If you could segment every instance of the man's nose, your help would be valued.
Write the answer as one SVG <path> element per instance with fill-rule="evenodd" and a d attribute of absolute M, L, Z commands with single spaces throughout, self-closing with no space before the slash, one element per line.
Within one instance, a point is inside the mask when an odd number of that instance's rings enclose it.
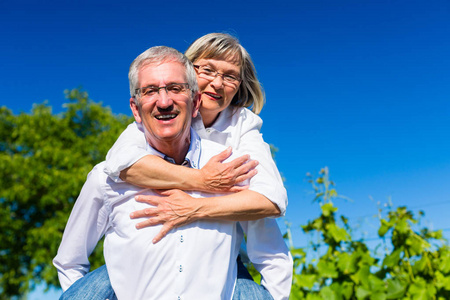
<path fill-rule="evenodd" d="M 164 88 L 159 91 L 159 92 L 157 104 L 158 107 L 163 108 L 167 108 L 174 104 L 172 99 L 165 88 Z"/>

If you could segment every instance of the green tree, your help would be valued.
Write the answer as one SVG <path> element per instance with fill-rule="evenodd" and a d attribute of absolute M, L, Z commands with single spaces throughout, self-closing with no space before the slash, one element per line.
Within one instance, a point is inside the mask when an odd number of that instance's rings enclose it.
<path fill-rule="evenodd" d="M 427 228 L 418 226 L 418 221 L 406 207 L 393 208 L 389 207 L 387 212 L 380 211 L 380 226 L 377 234 L 383 241 L 380 246 L 384 246 L 384 252 L 381 256 L 370 250 L 363 240 L 353 240 L 348 219 L 342 216 L 338 219 L 336 215 L 338 209 L 333 202 L 339 197 L 334 187 L 334 183 L 329 179 L 328 168 L 323 168 L 317 179 L 309 178 L 315 192 L 315 200 L 320 204 L 321 215 L 302 226 L 304 232 L 319 237 L 307 248 L 296 248 L 291 246 L 291 252 L 294 258 L 294 275 L 291 299 L 305 299 L 309 300 L 320 299 L 369 299 L 374 300 L 397 299 L 450 299 L 450 250 L 440 231 L 431 231 Z M 314 252 L 317 258 L 311 260 L 306 257 L 307 252 Z M 292 240 L 289 228 L 285 237 L 292 246 Z"/>
<path fill-rule="evenodd" d="M 30 114 L 22 113 L 15 115 L 5 107 L 0 108 L 0 277 L 0 299 L 10 299 L 11 297 L 25 295 L 36 285 L 44 282 L 49 286 L 59 286 L 56 270 L 51 263 L 57 251 L 67 219 L 89 171 L 96 164 L 104 159 L 107 152 L 123 129 L 133 120 L 126 115 L 113 115 L 110 109 L 90 100 L 86 92 L 75 89 L 65 93 L 69 100 L 65 107 L 65 111 L 59 114 L 52 114 L 51 108 L 45 104 L 34 105 Z M 94 268 L 100 265 L 103 260 L 100 246 L 91 257 Z"/>

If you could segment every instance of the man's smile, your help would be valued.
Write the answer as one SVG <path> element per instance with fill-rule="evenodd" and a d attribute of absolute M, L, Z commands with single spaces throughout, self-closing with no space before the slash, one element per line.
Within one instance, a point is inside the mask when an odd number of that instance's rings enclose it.
<path fill-rule="evenodd" d="M 176 113 L 163 113 L 165 114 L 161 114 L 155 115 L 155 118 L 158 120 L 166 121 L 167 120 L 171 120 L 177 117 L 179 115 Z"/>

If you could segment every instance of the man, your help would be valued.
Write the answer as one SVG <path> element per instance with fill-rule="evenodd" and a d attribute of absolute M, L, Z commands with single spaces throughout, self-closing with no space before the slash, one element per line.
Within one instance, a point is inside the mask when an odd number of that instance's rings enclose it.
<path fill-rule="evenodd" d="M 105 234 L 104 255 L 112 287 L 119 299 L 231 299 L 236 279 L 237 266 L 236 261 L 244 231 L 247 235 L 248 251 L 254 265 L 261 273 L 265 282 L 270 282 L 269 292 L 277 299 L 288 299 L 292 268 L 292 261 L 275 221 L 271 219 L 243 222 L 200 220 L 173 230 L 155 245 L 151 239 L 162 229 L 160 225 L 137 230 L 135 226 L 139 221 L 128 218 L 131 212 L 145 208 L 147 204 L 134 201 L 136 195 L 156 195 L 155 191 L 138 187 L 122 182 L 113 182 L 103 171 L 105 163 L 99 163 L 90 173 L 70 216 L 58 254 L 53 261 L 58 270 L 61 285 L 64 291 L 89 271 L 88 258 L 100 238 Z M 195 73 L 192 65 L 186 57 L 174 49 L 166 47 L 153 47 L 141 54 L 132 64 L 138 67 L 136 97 L 129 100 L 136 122 L 143 124 L 148 145 L 148 152 L 179 164 L 200 168 L 213 156 L 222 151 L 223 147 L 213 142 L 201 140 L 190 127 L 192 118 L 196 116 L 200 103 Z M 189 192 L 192 197 L 211 197 L 211 195 L 198 192 Z"/>

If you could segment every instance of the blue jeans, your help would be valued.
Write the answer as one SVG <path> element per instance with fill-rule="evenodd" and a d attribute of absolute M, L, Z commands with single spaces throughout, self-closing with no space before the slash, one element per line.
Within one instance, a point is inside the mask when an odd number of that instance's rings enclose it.
<path fill-rule="evenodd" d="M 105 264 L 97 269 L 87 274 L 83 277 L 79 279 L 73 284 L 71 285 L 69 289 L 64 292 L 60 298 L 60 300 L 79 299 L 103 300 L 107 299 L 112 300 L 117 300 L 113 289 L 110 282 L 108 273 Z"/>
<path fill-rule="evenodd" d="M 232 300 L 273 300 L 273 298 L 270 294 L 264 287 L 260 285 L 255 282 L 242 262 L 239 255 L 237 259 L 237 264 L 238 268 L 236 285 L 234 291 Z"/>
<path fill-rule="evenodd" d="M 117 300 L 111 285 L 105 264 L 104 264 L 103 266 L 89 273 L 75 282 L 68 290 L 66 290 L 60 298 L 60 300 L 83 300 L 87 299 L 92 300 L 103 300 L 107 299 L 112 300 Z M 233 296 L 233 300 L 273 300 L 272 296 L 269 293 L 264 287 L 254 282 L 253 279 L 239 258 L 237 259 L 238 269 L 237 280 Z"/>

